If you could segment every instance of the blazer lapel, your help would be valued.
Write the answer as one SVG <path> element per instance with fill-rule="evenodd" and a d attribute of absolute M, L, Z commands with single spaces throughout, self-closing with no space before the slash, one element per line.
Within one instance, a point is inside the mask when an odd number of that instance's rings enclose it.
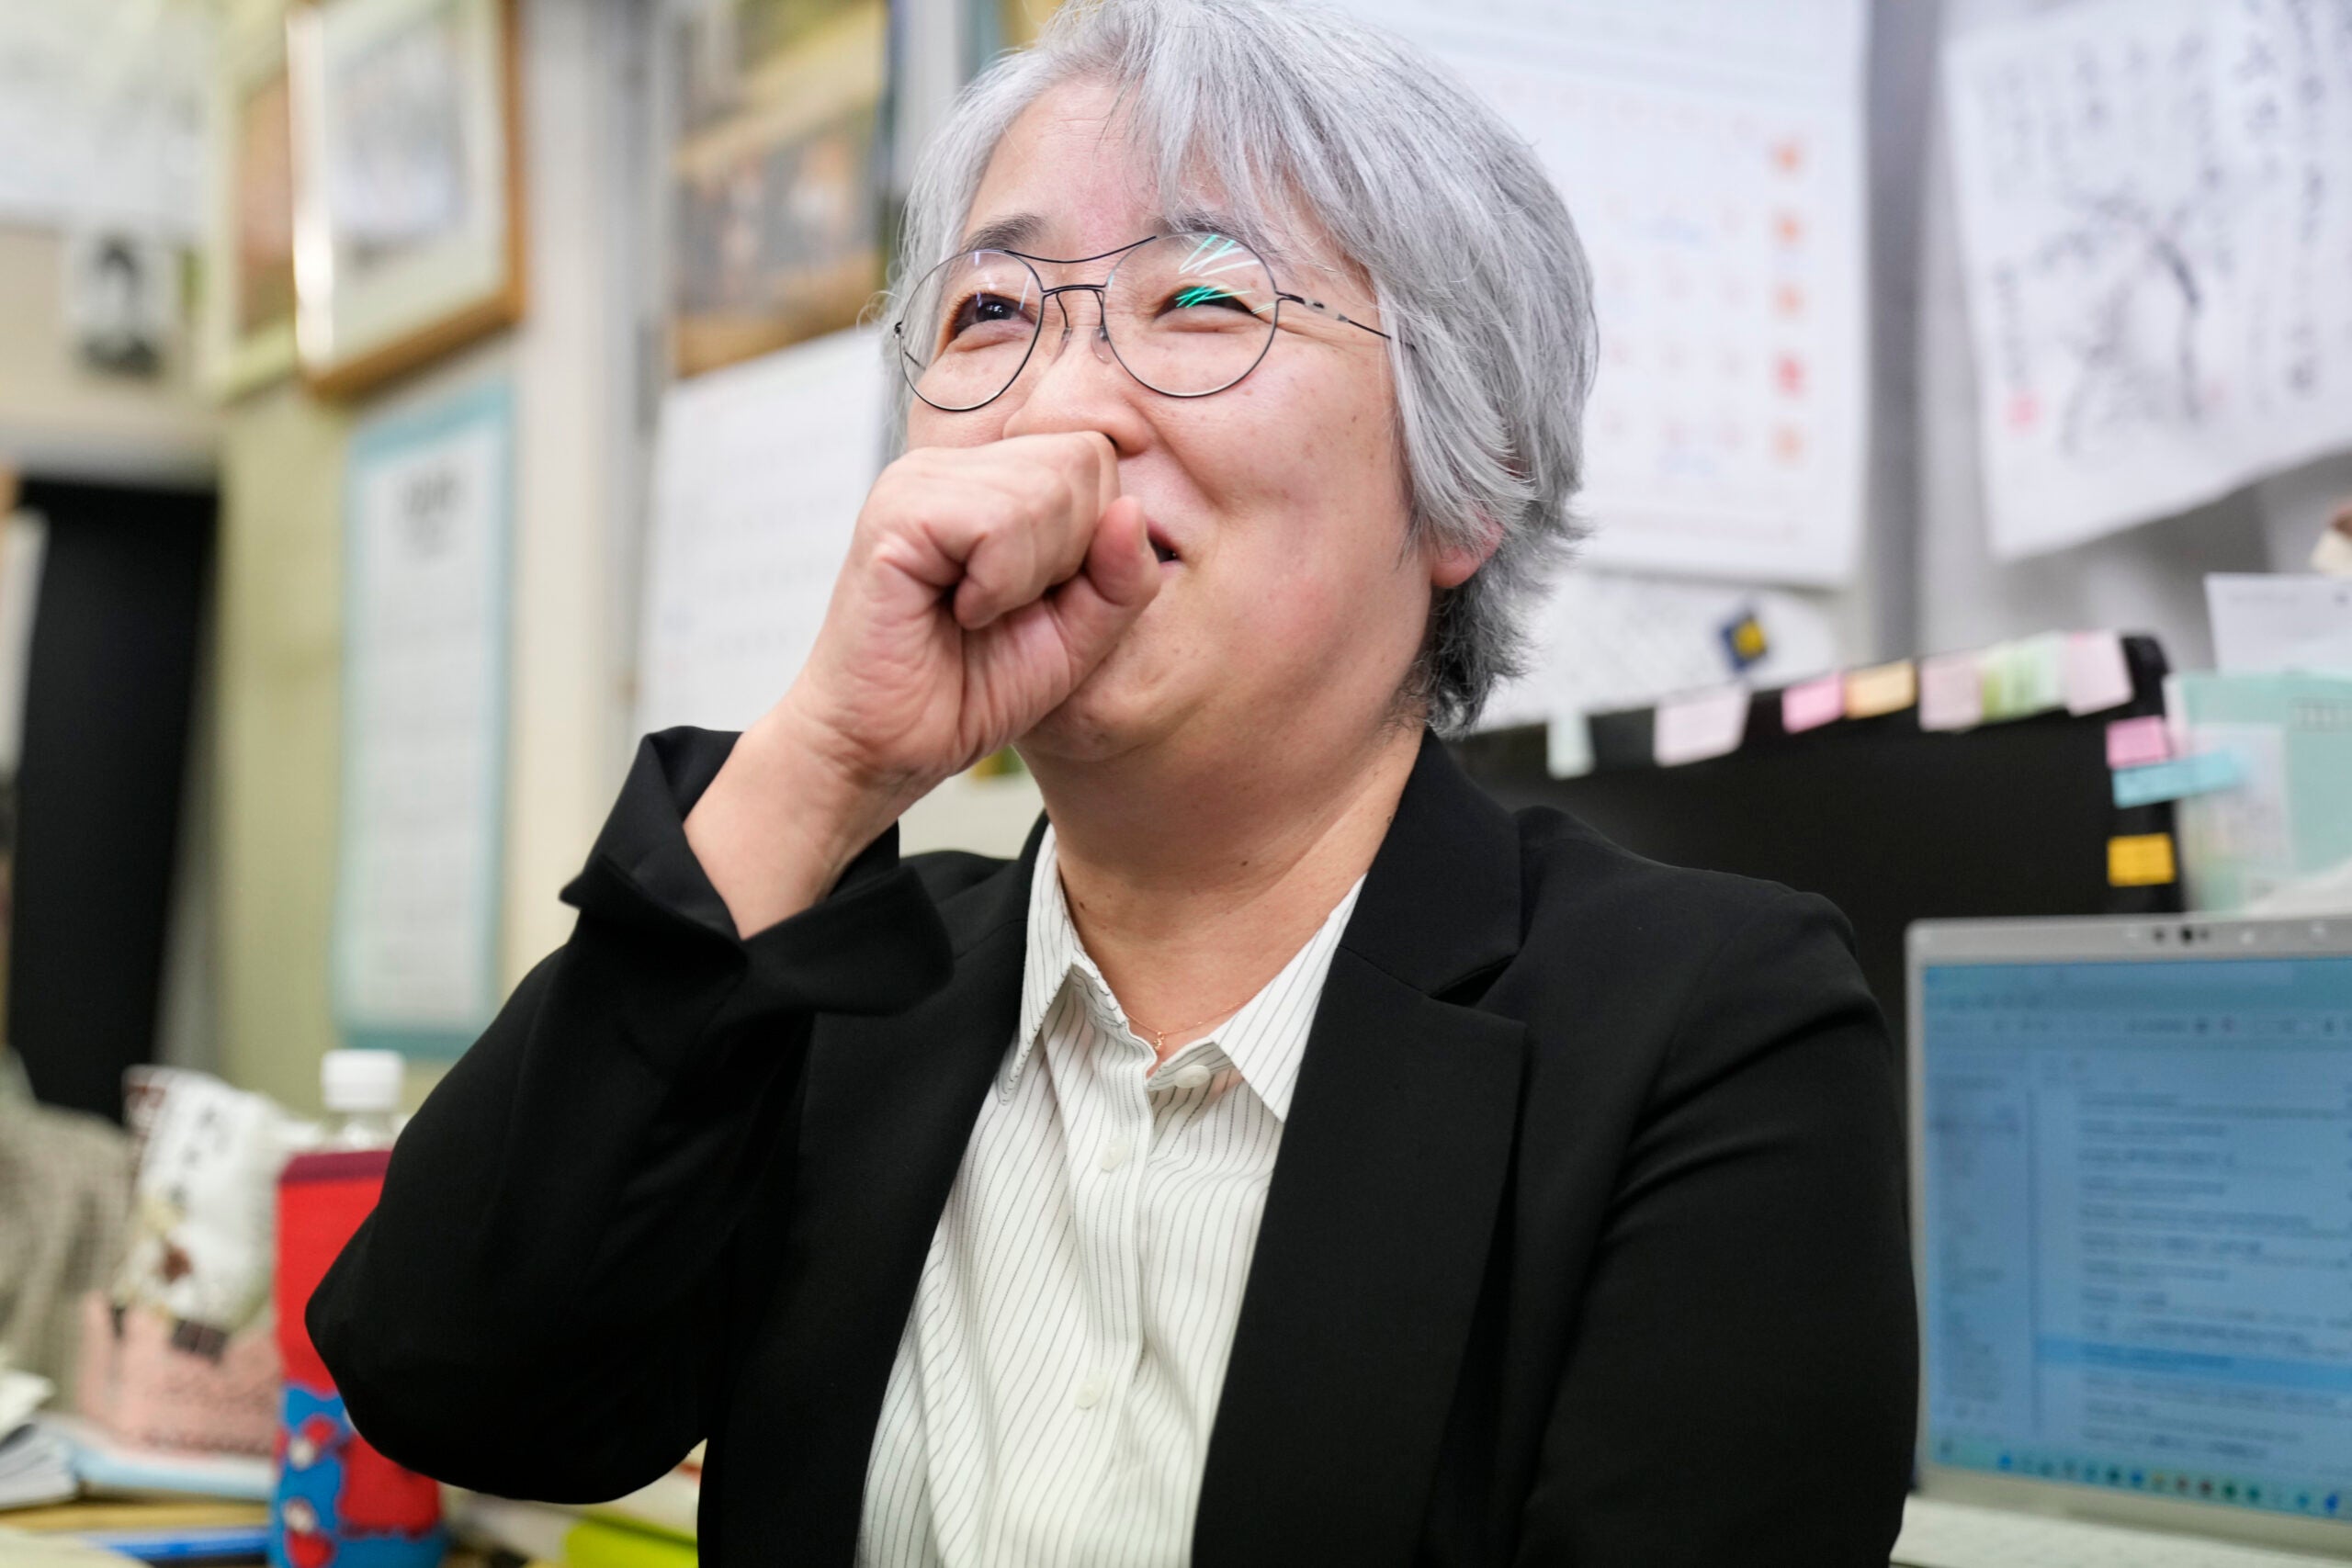
<path fill-rule="evenodd" d="M 746 1342 L 745 1384 L 734 1407 L 769 1425 L 738 1449 L 776 1456 L 771 1475 L 729 1477 L 753 1554 L 789 1544 L 793 1562 L 849 1564 L 854 1556 L 865 1472 L 880 1405 L 928 1247 L 965 1153 L 978 1109 L 1018 1024 L 1029 887 L 1043 821 L 1016 862 L 940 905 L 956 960 L 949 985 L 908 1012 L 886 1018 L 820 1017 L 810 1043 L 791 1192 L 771 1210 L 781 1235 L 748 1238 L 744 1251 L 776 1269 Z"/>
<path fill-rule="evenodd" d="M 1525 1058 L 1522 1025 L 1446 999 L 1499 967 L 1520 945 L 1520 847 L 1513 819 L 1464 777 L 1434 739 L 1428 738 L 1340 947 L 1315 1018 L 1268 1199 L 1207 1459 L 1193 1554 L 1199 1564 L 1405 1563 L 1418 1536 L 1510 1170 Z"/>

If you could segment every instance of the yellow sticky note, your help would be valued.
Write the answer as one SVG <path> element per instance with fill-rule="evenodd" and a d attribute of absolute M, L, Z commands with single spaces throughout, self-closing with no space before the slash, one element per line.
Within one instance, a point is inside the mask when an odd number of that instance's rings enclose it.
<path fill-rule="evenodd" d="M 2167 832 L 2110 838 L 2109 848 L 2109 881 L 2114 886 L 2154 886 L 2174 883 L 2177 874 L 2173 840 Z"/>
<path fill-rule="evenodd" d="M 1882 716 L 1908 708 L 1917 701 L 1917 673 L 1914 664 L 1908 660 L 1849 671 L 1845 676 L 1845 710 L 1847 717 L 1857 719 Z"/>

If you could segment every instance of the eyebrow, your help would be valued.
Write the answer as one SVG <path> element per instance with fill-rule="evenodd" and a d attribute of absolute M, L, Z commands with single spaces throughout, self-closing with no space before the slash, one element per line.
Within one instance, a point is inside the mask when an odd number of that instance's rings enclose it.
<path fill-rule="evenodd" d="M 1044 228 L 1044 220 L 1036 214 L 1020 214 L 996 220 L 967 232 L 957 248 L 958 254 L 985 250 L 1014 250 L 1033 243 Z"/>

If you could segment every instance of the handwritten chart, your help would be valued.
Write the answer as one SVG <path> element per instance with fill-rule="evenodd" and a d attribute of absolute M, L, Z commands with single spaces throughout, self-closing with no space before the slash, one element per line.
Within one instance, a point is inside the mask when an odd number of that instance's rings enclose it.
<path fill-rule="evenodd" d="M 1866 351 L 1861 106 L 1864 10 L 1859 0 L 1813 0 L 1766 6 L 1714 0 L 1355 0 L 1358 12 L 1430 47 L 1531 142 L 1564 195 L 1593 266 L 1601 357 L 1587 423 L 1588 482 L 1581 506 L 1599 526 L 1583 559 L 1600 568 L 1828 585 L 1850 577 L 1860 536 Z"/>
<path fill-rule="evenodd" d="M 2204 502 L 2247 480 L 2352 441 L 2352 5 L 2344 0 L 2108 0 L 1964 35 L 1947 50 L 1946 90 L 1977 378 L 1986 508 L 1996 553 L 2012 558 L 2060 547 Z"/>
<path fill-rule="evenodd" d="M 886 413 L 886 366 L 871 331 L 845 332 L 680 384 L 666 393 L 660 428 L 638 723 L 639 732 L 682 724 L 733 729 L 749 725 L 785 694 L 813 645 L 857 514 L 880 465 Z"/>

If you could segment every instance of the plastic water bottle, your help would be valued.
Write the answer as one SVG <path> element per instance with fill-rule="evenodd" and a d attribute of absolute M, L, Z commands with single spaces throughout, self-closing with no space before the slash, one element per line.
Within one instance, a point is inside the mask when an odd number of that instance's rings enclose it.
<path fill-rule="evenodd" d="M 270 1531 L 270 1560 L 276 1568 L 438 1568 L 447 1547 L 437 1483 L 390 1462 L 355 1432 L 304 1324 L 304 1309 L 333 1260 L 376 1204 L 394 1136 L 405 1064 L 393 1051 L 337 1050 L 322 1058 L 323 1100 L 335 1120 L 322 1147 L 289 1159 L 278 1186 L 277 1328 L 285 1378 Z"/>

